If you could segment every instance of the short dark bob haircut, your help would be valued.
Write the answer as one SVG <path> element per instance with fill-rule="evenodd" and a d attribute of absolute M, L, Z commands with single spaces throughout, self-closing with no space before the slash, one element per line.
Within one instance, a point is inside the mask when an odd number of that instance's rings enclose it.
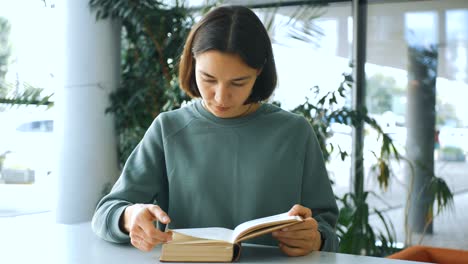
<path fill-rule="evenodd" d="M 251 94 L 244 104 L 259 102 L 269 98 L 275 89 L 277 81 L 277 76 L 275 63 L 270 39 L 264 26 L 258 17 L 249 8 L 241 6 L 222 6 L 212 10 L 207 14 L 193 27 L 188 36 L 181 57 L 179 67 L 179 77 L 180 87 L 192 97 L 201 97 L 195 78 L 195 56 L 204 52 L 211 50 L 216 50 L 222 52 L 239 55 L 246 64 L 255 69 L 261 69 L 261 72 L 257 78 L 252 90 Z"/>

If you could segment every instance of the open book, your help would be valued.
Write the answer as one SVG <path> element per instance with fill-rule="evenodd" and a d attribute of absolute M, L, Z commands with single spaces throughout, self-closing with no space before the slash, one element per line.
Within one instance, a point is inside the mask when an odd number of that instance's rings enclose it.
<path fill-rule="evenodd" d="M 278 230 L 297 223 L 303 221 L 300 216 L 290 216 L 286 213 L 282 213 L 277 215 L 256 219 L 242 223 L 233 230 L 225 228 L 216 227 L 206 228 L 178 229 L 169 230 L 173 233 L 173 240 L 167 243 L 163 244 L 161 252 L 160 261 L 173 262 L 231 262 L 237 260 L 240 255 L 240 242 L 249 239 Z"/>

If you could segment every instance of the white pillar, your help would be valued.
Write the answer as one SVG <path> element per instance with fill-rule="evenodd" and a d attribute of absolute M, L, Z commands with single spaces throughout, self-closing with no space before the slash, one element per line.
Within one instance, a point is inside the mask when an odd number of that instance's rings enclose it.
<path fill-rule="evenodd" d="M 114 130 L 113 116 L 104 112 L 109 105 L 109 94 L 118 87 L 120 72 L 120 25 L 117 21 L 107 20 L 96 21 L 94 12 L 90 11 L 87 0 L 66 0 L 65 53 L 64 86 L 57 94 L 56 106 L 58 114 L 55 127 L 59 141 L 57 177 L 58 185 L 58 195 L 56 213 L 56 222 L 68 224 L 87 221 L 91 219 L 97 203 L 104 194 L 106 187 L 113 184 L 118 175 L 116 136 Z"/>

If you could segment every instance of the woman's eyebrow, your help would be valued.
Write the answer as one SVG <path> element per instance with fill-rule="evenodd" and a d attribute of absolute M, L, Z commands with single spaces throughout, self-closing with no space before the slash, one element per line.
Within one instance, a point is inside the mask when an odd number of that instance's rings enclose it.
<path fill-rule="evenodd" d="M 238 77 L 231 80 L 232 81 L 240 81 L 247 80 L 253 77 L 251 76 L 240 76 L 242 77 Z M 216 78 L 213 76 L 208 73 L 201 70 L 199 70 L 200 73 L 205 76 L 211 78 Z"/>
<path fill-rule="evenodd" d="M 233 81 L 240 81 L 247 80 L 252 78 L 252 76 L 242 76 L 244 77 L 240 77 L 230 80 Z"/>
<path fill-rule="evenodd" d="M 215 77 L 201 70 L 198 71 L 201 73 L 201 74 L 206 76 L 207 77 L 211 78 L 215 78 Z"/>

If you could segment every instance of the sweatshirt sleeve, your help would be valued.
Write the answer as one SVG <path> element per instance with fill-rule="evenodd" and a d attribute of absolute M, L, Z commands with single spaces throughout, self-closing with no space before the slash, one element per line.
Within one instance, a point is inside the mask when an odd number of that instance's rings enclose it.
<path fill-rule="evenodd" d="M 98 236 L 108 241 L 118 243 L 128 243 L 130 240 L 129 235 L 121 230 L 119 226 L 120 217 L 127 206 L 138 203 L 158 203 L 163 210 L 167 210 L 164 205 L 167 203 L 167 177 L 166 172 L 160 121 L 156 118 L 128 159 L 119 178 L 108 195 L 104 196 L 98 204 L 92 220 L 92 229 Z"/>
<path fill-rule="evenodd" d="M 322 152 L 320 148 L 315 134 L 311 126 L 307 122 L 308 137 L 305 152 L 303 176 L 302 195 L 302 200 L 303 204 L 312 210 L 312 216 L 318 223 L 318 228 L 324 239 L 321 250 L 324 251 L 337 252 L 339 244 L 336 232 L 336 225 L 339 213 L 334 194 L 332 190 L 331 185 L 325 165 Z"/>

